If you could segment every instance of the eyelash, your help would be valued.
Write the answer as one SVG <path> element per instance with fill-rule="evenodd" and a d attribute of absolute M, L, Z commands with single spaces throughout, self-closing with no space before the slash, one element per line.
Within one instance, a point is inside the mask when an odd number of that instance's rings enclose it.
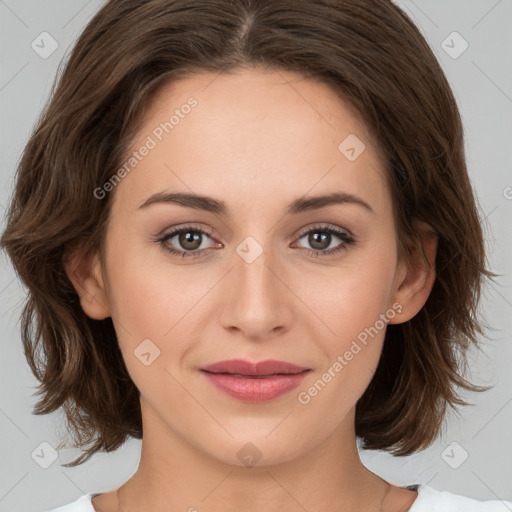
<path fill-rule="evenodd" d="M 321 225 L 310 228 L 299 235 L 298 240 L 313 232 L 327 233 L 335 236 L 342 241 L 337 247 L 326 250 L 322 250 L 306 249 L 309 256 L 316 257 L 327 257 L 339 253 L 355 243 L 355 239 L 346 232 L 325 225 Z M 181 251 L 168 246 L 167 242 L 175 236 L 184 233 L 190 232 L 199 233 L 202 235 L 206 235 L 211 238 L 213 237 L 209 232 L 197 227 L 191 226 L 184 226 L 170 232 L 157 240 L 164 250 L 173 255 L 186 258 L 189 257 L 201 257 L 203 253 L 206 249 L 191 251 Z"/>

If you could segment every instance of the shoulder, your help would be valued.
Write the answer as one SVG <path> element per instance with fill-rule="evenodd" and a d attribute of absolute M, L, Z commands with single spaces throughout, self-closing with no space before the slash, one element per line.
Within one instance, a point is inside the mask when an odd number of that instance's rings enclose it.
<path fill-rule="evenodd" d="M 75 501 L 69 504 L 61 506 L 57 508 L 52 509 L 43 511 L 44 512 L 96 512 L 91 502 L 93 494 L 86 494 L 81 497 Z"/>
<path fill-rule="evenodd" d="M 418 496 L 413 505 L 408 512 L 512 512 L 512 501 L 504 501 L 500 500 L 484 501 L 477 500 L 445 491 L 439 491 L 423 484 L 417 485 Z"/>

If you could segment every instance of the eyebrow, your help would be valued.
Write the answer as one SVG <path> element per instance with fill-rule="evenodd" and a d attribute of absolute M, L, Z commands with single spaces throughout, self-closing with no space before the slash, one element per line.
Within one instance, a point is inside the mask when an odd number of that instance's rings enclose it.
<path fill-rule="evenodd" d="M 152 195 L 145 200 L 138 208 L 143 209 L 155 204 L 175 204 L 224 216 L 229 216 L 229 210 L 225 202 L 207 196 L 187 193 L 177 192 L 173 193 L 167 192 L 160 192 Z M 376 213 L 373 209 L 367 202 L 355 195 L 343 192 L 334 192 L 329 194 L 299 198 L 290 203 L 287 207 L 285 213 L 288 214 L 296 214 L 317 209 L 334 204 L 351 204 L 358 205 L 372 213 Z"/>

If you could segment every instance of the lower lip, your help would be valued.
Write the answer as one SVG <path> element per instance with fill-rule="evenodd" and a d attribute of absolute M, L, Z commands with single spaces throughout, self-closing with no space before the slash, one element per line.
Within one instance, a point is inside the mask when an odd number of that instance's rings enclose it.
<path fill-rule="evenodd" d="M 217 374 L 204 371 L 202 372 L 214 386 L 230 396 L 246 402 L 262 402 L 274 399 L 297 387 L 302 381 L 309 371 L 305 371 L 297 374 L 283 374 L 259 378 L 253 378 L 240 376 L 236 376 L 231 374 Z"/>

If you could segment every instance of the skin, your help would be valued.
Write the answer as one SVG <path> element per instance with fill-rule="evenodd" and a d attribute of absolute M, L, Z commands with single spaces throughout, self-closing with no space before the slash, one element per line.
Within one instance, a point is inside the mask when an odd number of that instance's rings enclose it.
<path fill-rule="evenodd" d="M 402 309 L 389 322 L 406 322 L 420 310 L 430 293 L 436 273 L 416 250 L 410 262 L 398 258 L 391 197 L 380 155 L 358 114 L 325 85 L 295 73 L 257 68 L 241 68 L 232 74 L 196 74 L 165 86 L 153 97 L 132 148 L 139 149 L 154 129 L 192 96 L 199 103 L 115 188 L 103 259 L 98 255 L 87 257 L 78 251 L 65 267 L 81 298 L 82 308 L 93 319 L 112 317 L 127 369 L 140 392 L 144 435 L 139 470 L 122 488 L 93 498 L 94 509 L 106 512 L 121 510 L 245 511 L 252 512 L 343 510 L 376 511 L 407 511 L 418 493 L 391 485 L 365 468 L 358 457 L 354 427 L 355 405 L 373 376 L 382 350 L 384 328 L 307 404 L 300 404 L 296 395 L 312 386 L 361 333 L 398 302 Z M 313 369 L 298 388 L 267 403 L 250 404 L 227 396 L 211 385 L 197 369 L 218 361 L 237 358 L 252 360 L 278 359 Z M 225 202 L 231 214 L 224 216 L 171 203 L 138 208 L 148 197 L 160 191 L 185 192 L 210 196 Z M 185 258 L 169 254 L 156 238 L 186 224 L 212 232 L 201 239 L 202 256 Z M 320 225 L 350 231 L 356 242 L 329 256 L 310 256 L 307 250 L 318 249 L 304 233 Z M 333 192 L 348 192 L 370 204 L 373 212 L 357 204 L 335 204 L 306 212 L 284 215 L 285 207 L 296 198 Z M 337 147 L 349 134 L 356 134 L 367 149 L 352 162 Z M 248 235 L 254 238 L 264 252 L 249 264 L 235 250 Z M 147 337 L 160 349 L 160 355 L 147 367 L 133 353 Z M 250 441 L 262 455 L 254 467 L 245 466 L 236 454 Z M 430 263 L 435 261 L 436 240 L 423 236 L 423 249 Z M 344 243 L 335 236 L 323 244 L 323 252 Z M 167 245 L 186 251 L 176 235 Z"/>

